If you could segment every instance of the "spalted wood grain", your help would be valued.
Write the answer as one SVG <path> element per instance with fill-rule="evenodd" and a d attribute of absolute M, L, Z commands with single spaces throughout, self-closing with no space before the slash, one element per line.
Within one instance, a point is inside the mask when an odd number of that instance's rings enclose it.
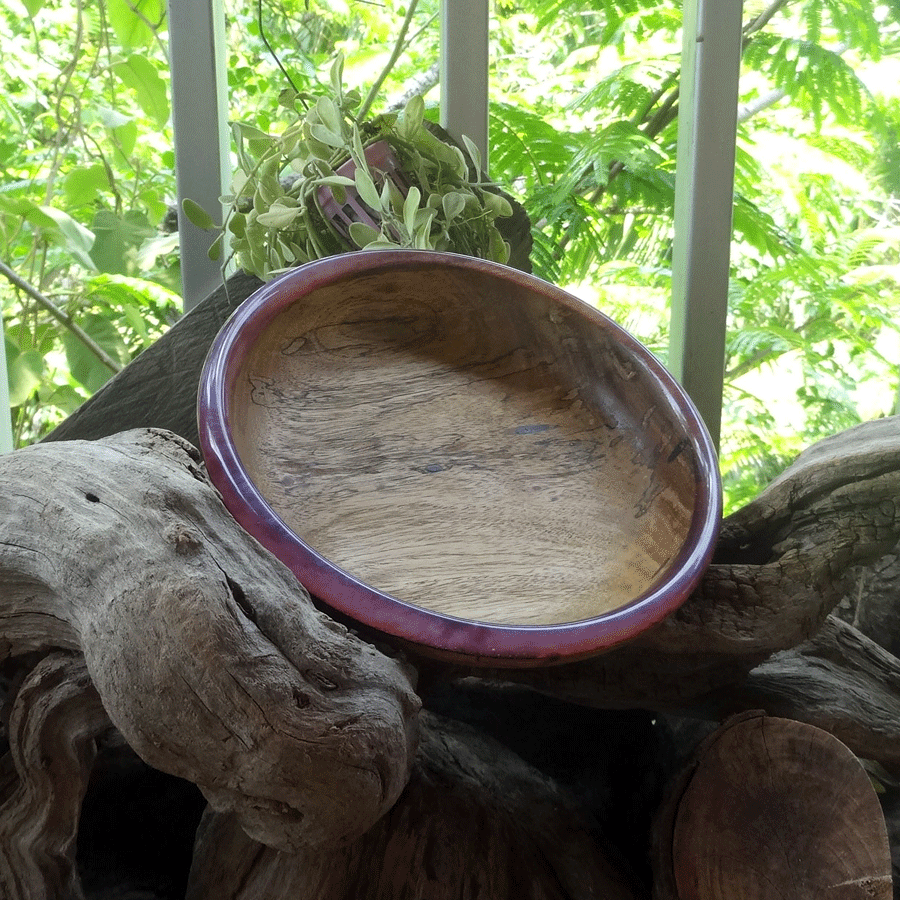
<path fill-rule="evenodd" d="M 331 272 L 321 263 L 305 281 L 297 274 L 294 302 L 260 327 L 253 320 L 236 332 L 233 346 L 240 355 L 227 396 L 229 424 L 240 462 L 255 487 L 293 532 L 321 556 L 377 590 L 436 612 L 505 626 L 577 622 L 622 607 L 671 574 L 709 491 L 695 438 L 648 356 L 581 303 L 548 297 L 543 286 L 477 266 L 405 254 L 380 269 L 375 265 L 388 254 L 372 254 L 367 269 Z M 281 288 L 268 299 L 277 302 L 292 289 Z"/>
<path fill-rule="evenodd" d="M 415 746 L 418 699 L 412 692 L 411 671 L 362 642 L 314 608 L 292 574 L 237 526 L 205 479 L 195 449 L 169 432 L 143 430 L 100 441 L 37 445 L 0 458 L 0 628 L 8 654 L 60 647 L 80 650 L 109 717 L 143 759 L 155 767 L 197 783 L 214 808 L 235 811 L 244 827 L 259 839 L 284 848 L 346 840 L 362 833 L 393 804 L 406 782 Z"/>
<path fill-rule="evenodd" d="M 54 653 L 44 658 L 28 675 L 16 695 L 10 716 L 9 731 L 10 749 L 3 763 L 14 767 L 15 779 L 5 779 L 5 788 L 0 795 L 0 895 L 6 900 L 80 900 L 82 894 L 75 866 L 75 844 L 80 812 L 96 751 L 96 737 L 112 728 L 81 658 L 78 654 Z"/>
<path fill-rule="evenodd" d="M 322 848 L 291 854 L 256 845 L 236 825 L 232 817 L 212 814 L 202 822 L 186 900 L 424 900 L 588 900 L 632 900 L 640 895 L 606 859 L 603 848 L 589 832 L 573 800 L 499 744 L 462 725 L 424 713 L 422 739 L 409 784 L 393 809 L 362 838 L 344 848 Z"/>
<path fill-rule="evenodd" d="M 827 900 L 886 900 L 892 896 L 890 851 L 880 805 L 865 770 L 843 744 L 822 729 L 790 720 L 750 712 L 729 721 L 703 742 L 687 771 L 673 785 L 672 795 L 661 809 L 654 838 L 657 861 L 656 900 Z"/>

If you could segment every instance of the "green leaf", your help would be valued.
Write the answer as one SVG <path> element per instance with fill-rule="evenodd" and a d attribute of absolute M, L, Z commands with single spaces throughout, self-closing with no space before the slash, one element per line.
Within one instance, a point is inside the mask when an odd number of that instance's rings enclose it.
<path fill-rule="evenodd" d="M 333 92 L 339 99 L 342 95 L 343 89 L 343 79 L 344 57 L 342 52 L 338 52 L 335 58 L 330 71 L 330 80 Z"/>
<path fill-rule="evenodd" d="M 460 193 L 451 191 L 443 195 L 441 199 L 445 220 L 449 223 L 463 211 L 466 202 L 464 197 Z"/>
<path fill-rule="evenodd" d="M 218 227 L 209 213 L 195 201 L 190 198 L 185 198 L 182 202 L 182 207 L 189 221 L 197 227 L 207 231 Z"/>
<path fill-rule="evenodd" d="M 462 140 L 468 154 L 472 162 L 477 178 L 480 178 L 482 165 L 481 160 L 481 154 L 478 148 L 472 140 L 466 135 L 462 135 Z"/>
<path fill-rule="evenodd" d="M 53 390 L 45 396 L 42 390 L 40 398 L 42 407 L 55 407 L 61 410 L 67 415 L 71 414 L 80 406 L 84 403 L 85 397 L 69 384 L 56 385 Z"/>
<path fill-rule="evenodd" d="M 411 186 L 405 199 L 403 209 L 403 220 L 410 235 L 414 234 L 416 213 L 419 208 L 419 204 L 421 197 L 421 193 L 417 186 Z"/>
<path fill-rule="evenodd" d="M 151 120 L 158 126 L 164 125 L 169 117 L 168 89 L 156 68 L 147 57 L 133 53 L 127 60 L 114 63 L 111 68 L 121 82 L 134 91 L 138 104 Z"/>
<path fill-rule="evenodd" d="M 340 135 L 342 130 L 341 119 L 340 114 L 333 100 L 328 95 L 323 95 L 317 100 L 316 107 L 316 111 L 323 125 L 333 133 Z"/>
<path fill-rule="evenodd" d="M 377 190 L 370 174 L 365 168 L 357 168 L 355 175 L 355 182 L 358 193 L 363 202 L 369 206 L 372 210 L 377 211 L 381 209 L 381 202 L 378 190 Z"/>
<path fill-rule="evenodd" d="M 288 207 L 276 202 L 271 206 L 269 210 L 258 215 L 256 221 L 268 227 L 279 228 L 285 228 L 291 225 L 303 211 L 298 207 Z"/>
<path fill-rule="evenodd" d="M 162 23 L 164 18 L 164 0 L 107 0 L 106 5 L 107 16 L 120 44 L 127 49 L 149 47 L 154 41 L 155 35 L 150 23 Z"/>
<path fill-rule="evenodd" d="M 345 176 L 337 175 L 329 175 L 316 180 L 317 185 L 333 187 L 354 187 L 356 182 L 352 179 Z"/>
<path fill-rule="evenodd" d="M 404 109 L 401 121 L 402 127 L 402 131 L 407 138 L 412 138 L 421 128 L 425 110 L 425 104 L 423 98 L 418 95 L 414 95 L 407 103 Z"/>
<path fill-rule="evenodd" d="M 430 208 L 422 209 L 415 217 L 414 226 L 414 245 L 416 249 L 434 249 L 431 236 L 431 225 L 437 210 Z"/>
<path fill-rule="evenodd" d="M 315 123 L 310 125 L 310 134 L 318 141 L 330 147 L 339 148 L 343 148 L 347 145 L 342 137 L 324 125 Z"/>
<path fill-rule="evenodd" d="M 133 117 L 112 108 L 101 106 L 97 106 L 96 111 L 97 115 L 104 127 L 112 131 L 132 122 Z"/>
<path fill-rule="evenodd" d="M 84 268 L 93 269 L 94 265 L 89 253 L 95 242 L 95 234 L 63 211 L 50 206 L 39 206 L 29 201 L 24 201 L 26 205 L 24 218 L 32 224 L 42 229 L 47 237 L 57 245 L 66 249 Z"/>
<path fill-rule="evenodd" d="M 88 205 L 96 201 L 99 193 L 109 189 L 109 180 L 106 168 L 99 162 L 89 166 L 74 168 L 66 177 L 64 183 L 64 188 L 67 204 L 70 208 Z"/>
<path fill-rule="evenodd" d="M 133 153 L 137 142 L 138 132 L 137 126 L 132 120 L 120 126 L 113 129 L 113 134 L 118 143 L 118 147 L 125 162 L 128 166 L 129 159 Z"/>
<path fill-rule="evenodd" d="M 98 390 L 114 374 L 73 334 L 67 330 L 61 336 L 70 370 L 73 377 L 91 392 Z M 113 324 L 102 315 L 95 313 L 87 316 L 79 323 L 84 331 L 115 360 L 124 363 L 128 361 L 128 354 L 123 340 Z"/>
<path fill-rule="evenodd" d="M 45 0 L 22 0 L 23 3 L 30 17 L 34 18 L 40 11 L 43 8 Z"/>
<path fill-rule="evenodd" d="M 36 350 L 27 350 L 22 352 L 6 337 L 7 366 L 9 383 L 9 401 L 11 407 L 16 407 L 26 402 L 41 382 L 45 371 L 45 364 L 42 355 Z"/>
<path fill-rule="evenodd" d="M 217 261 L 221 258 L 224 245 L 224 234 L 220 233 L 216 239 L 214 240 L 209 249 L 207 254 L 210 260 Z"/>
<path fill-rule="evenodd" d="M 362 222 L 352 222 L 349 226 L 349 233 L 351 238 L 358 247 L 362 248 L 380 239 L 380 234 L 374 227 Z"/>
<path fill-rule="evenodd" d="M 363 249 L 369 250 L 386 249 L 401 249 L 400 245 L 396 242 L 385 239 L 380 239 L 367 244 Z"/>
<path fill-rule="evenodd" d="M 120 274 L 128 274 L 129 268 L 133 266 L 132 254 L 147 239 L 156 234 L 156 230 L 151 227 L 141 212 L 133 210 L 120 217 L 107 210 L 98 210 L 92 221 L 92 227 L 96 239 L 91 249 L 90 256 L 96 268 L 102 272 Z"/>
<path fill-rule="evenodd" d="M 237 142 L 246 141 L 252 145 L 256 144 L 261 147 L 268 147 L 273 143 L 274 139 L 271 135 L 257 127 L 244 122 L 233 122 L 231 128 Z"/>
<path fill-rule="evenodd" d="M 484 191 L 483 196 L 483 206 L 491 213 L 492 217 L 507 217 L 511 216 L 513 211 L 510 203 L 503 197 L 490 191 Z"/>

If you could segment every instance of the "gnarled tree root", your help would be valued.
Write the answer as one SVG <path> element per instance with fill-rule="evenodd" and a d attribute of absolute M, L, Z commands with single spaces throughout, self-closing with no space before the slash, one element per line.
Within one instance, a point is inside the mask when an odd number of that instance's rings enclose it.
<path fill-rule="evenodd" d="M 229 816 L 210 813 L 201 824 L 186 900 L 266 900 L 291 897 L 297 900 L 512 900 L 580 900 L 594 897 L 609 900 L 637 900 L 641 895 L 606 859 L 605 851 L 583 820 L 574 801 L 502 745 L 465 726 L 425 713 L 423 717 L 422 740 L 409 784 L 392 810 L 363 837 L 343 848 L 320 847 L 293 854 L 281 853 L 251 841 Z"/>
<path fill-rule="evenodd" d="M 128 433 L 101 441 L 37 445 L 0 459 L 0 626 L 4 655 L 63 649 L 83 653 L 85 668 L 110 720 L 142 758 L 156 768 L 195 782 L 215 809 L 234 812 L 243 828 L 263 842 L 286 849 L 350 841 L 366 831 L 391 807 L 407 782 L 416 744 L 418 706 L 408 667 L 383 655 L 314 608 L 292 574 L 236 525 L 205 478 L 195 450 L 173 434 L 151 430 Z"/>
<path fill-rule="evenodd" d="M 374 860 L 394 853 L 418 871 L 420 896 L 430 897 L 428 868 L 434 861 L 408 831 L 420 816 L 476 856 L 463 809 L 506 809 L 474 794 L 491 791 L 490 778 L 504 779 L 480 756 L 476 767 L 465 755 L 478 741 L 467 734 L 446 742 L 450 761 L 437 762 L 440 727 L 431 724 L 414 767 L 418 711 L 412 669 L 363 642 L 313 607 L 293 576 L 236 525 L 205 478 L 195 449 L 167 431 L 143 430 L 97 441 L 39 445 L 0 459 L 0 657 L 60 650 L 83 654 L 85 670 L 110 720 L 148 764 L 198 783 L 215 811 L 203 833 L 226 846 L 237 840 L 267 862 L 243 874 L 275 889 L 285 883 L 339 897 L 373 879 L 384 898 L 395 874 L 387 862 L 373 870 Z M 700 587 L 678 613 L 628 646 L 580 663 L 535 670 L 467 671 L 426 664 L 438 679 L 466 676 L 520 683 L 570 702 L 598 707 L 637 708 L 714 717 L 753 707 L 834 731 L 856 754 L 898 766 L 900 662 L 829 612 L 859 583 L 859 572 L 897 550 L 900 524 L 893 498 L 900 495 L 900 420 L 884 420 L 815 446 L 753 503 L 726 520 L 715 560 Z M 60 897 L 76 890 L 64 864 L 44 871 L 33 849 L 28 862 L 3 849 L 22 879 L 43 878 Z M 488 859 L 501 860 L 501 840 L 555 855 L 556 851 L 500 824 L 477 843 Z M 434 784 L 463 784 L 473 765 L 484 773 L 461 806 L 442 808 Z M 498 812 L 497 822 L 524 821 L 523 803 L 511 816 Z M 508 758 L 497 756 L 497 771 L 518 772 Z M 489 896 L 518 889 L 512 878 Z M 214 846 L 204 858 L 225 865 Z M 14 729 L 15 752 L 28 752 Z"/>
<path fill-rule="evenodd" d="M 17 778 L 7 779 L 0 809 L 0 895 L 8 900 L 34 900 L 38 898 L 62 898 L 78 900 L 82 897 L 74 862 L 78 821 L 96 751 L 96 738 L 112 727 L 79 655 L 70 653 L 52 653 L 41 660 L 25 679 L 16 696 L 9 721 L 9 759 L 14 765 Z"/>

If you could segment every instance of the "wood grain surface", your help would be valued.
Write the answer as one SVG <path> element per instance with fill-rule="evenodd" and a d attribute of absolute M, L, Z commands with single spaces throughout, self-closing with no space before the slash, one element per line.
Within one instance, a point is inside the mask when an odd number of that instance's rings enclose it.
<path fill-rule="evenodd" d="M 696 471 L 686 434 L 657 395 L 640 358 L 576 309 L 549 305 L 546 297 L 477 273 L 418 269 L 379 272 L 320 287 L 285 310 L 267 326 L 236 376 L 230 423 L 241 460 L 269 504 L 302 540 L 325 558 L 376 589 L 422 607 L 462 618 L 501 624 L 534 625 L 584 620 L 629 603 L 661 577 L 683 544 L 691 522 Z"/>

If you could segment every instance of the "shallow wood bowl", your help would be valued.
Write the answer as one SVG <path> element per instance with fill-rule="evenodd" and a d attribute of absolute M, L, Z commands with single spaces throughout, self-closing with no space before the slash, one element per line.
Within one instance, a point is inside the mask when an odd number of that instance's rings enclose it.
<path fill-rule="evenodd" d="M 671 376 L 645 348 L 598 311 L 548 283 L 500 265 L 452 254 L 409 251 L 350 253 L 306 265 L 264 286 L 240 307 L 219 334 L 206 363 L 198 399 L 201 443 L 211 478 L 239 523 L 291 568 L 312 595 L 334 610 L 422 653 L 471 664 L 523 667 L 587 657 L 627 640 L 659 621 L 684 601 L 709 562 L 721 514 L 720 485 L 714 449 L 695 409 Z"/>

